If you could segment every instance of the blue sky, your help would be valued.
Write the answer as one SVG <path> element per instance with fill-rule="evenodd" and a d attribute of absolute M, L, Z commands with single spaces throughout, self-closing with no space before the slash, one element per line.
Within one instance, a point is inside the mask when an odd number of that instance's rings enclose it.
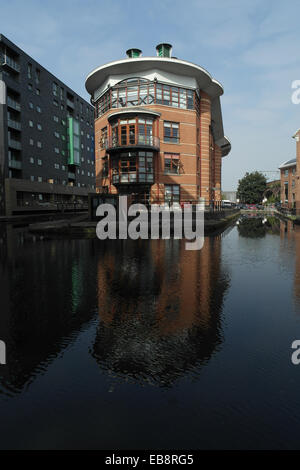
<path fill-rule="evenodd" d="M 231 139 L 232 152 L 223 159 L 222 190 L 235 190 L 238 181 L 247 171 L 260 170 L 275 171 L 282 162 L 295 156 L 295 143 L 291 136 L 300 126 L 300 105 L 291 103 L 292 81 L 300 79 L 300 30 L 299 26 L 300 2 L 295 0 L 278 1 L 274 0 L 146 0 L 137 1 L 129 0 L 42 0 L 0 0 L 0 31 L 81 95 L 88 99 L 84 86 L 85 77 L 94 68 L 106 62 L 124 57 L 128 48 L 137 47 L 143 50 L 143 56 L 155 55 L 155 46 L 160 42 L 173 43 L 173 54 L 177 57 L 197 63 L 208 70 L 224 87 L 225 92 L 221 99 L 225 134 Z"/>

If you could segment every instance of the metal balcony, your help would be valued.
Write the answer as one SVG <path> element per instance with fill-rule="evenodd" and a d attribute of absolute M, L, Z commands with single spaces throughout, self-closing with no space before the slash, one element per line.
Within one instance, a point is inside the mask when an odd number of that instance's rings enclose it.
<path fill-rule="evenodd" d="M 12 169 L 14 169 L 21 170 L 22 168 L 22 163 L 21 161 L 12 159 L 8 161 L 8 167 Z"/>
<path fill-rule="evenodd" d="M 154 173 L 142 173 L 138 171 L 134 171 L 134 172 L 115 174 L 112 175 L 112 183 L 116 185 L 121 184 L 142 184 L 144 185 L 148 183 L 149 184 L 153 184 L 154 182 Z"/>
<path fill-rule="evenodd" d="M 7 105 L 11 108 L 17 111 L 20 111 L 21 110 L 21 106 L 20 103 L 19 103 L 8 96 L 7 99 Z"/>
<path fill-rule="evenodd" d="M 16 130 L 21 130 L 21 123 L 10 119 L 8 119 L 8 127 L 12 128 Z"/>
<path fill-rule="evenodd" d="M 17 140 L 11 139 L 9 137 L 8 142 L 8 146 L 13 149 L 20 150 L 21 150 L 21 142 L 19 141 L 15 141 Z"/>
<path fill-rule="evenodd" d="M 72 107 L 70 108 L 74 109 L 74 102 L 69 99 L 65 100 L 67 101 L 67 106 Z"/>
<path fill-rule="evenodd" d="M 126 136 L 126 138 L 110 137 L 106 139 L 102 142 L 100 142 L 101 147 L 110 150 L 115 150 L 127 148 L 134 148 L 132 147 L 159 150 L 160 146 L 160 141 L 159 137 L 153 136 L 149 136 L 141 134 L 137 134 L 132 136 Z"/>
<path fill-rule="evenodd" d="M 20 71 L 20 65 L 13 59 L 9 56 L 5 55 L 3 57 L 2 66 L 8 67 L 12 69 L 15 72 L 19 73 Z"/>

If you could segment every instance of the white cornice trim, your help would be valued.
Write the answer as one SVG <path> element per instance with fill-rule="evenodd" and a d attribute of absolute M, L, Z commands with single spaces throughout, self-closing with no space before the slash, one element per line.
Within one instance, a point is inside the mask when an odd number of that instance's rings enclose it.
<path fill-rule="evenodd" d="M 167 72 L 187 76 L 193 77 L 198 81 L 199 88 L 211 96 L 214 97 L 222 95 L 224 91 L 222 85 L 215 79 L 205 69 L 194 63 L 178 59 L 158 57 L 140 57 L 136 58 L 129 58 L 110 62 L 95 69 L 86 77 L 85 85 L 88 93 L 92 95 L 96 89 L 100 86 L 109 75 L 112 75 L 124 73 L 137 73 L 142 72 L 150 68 L 158 68 Z"/>

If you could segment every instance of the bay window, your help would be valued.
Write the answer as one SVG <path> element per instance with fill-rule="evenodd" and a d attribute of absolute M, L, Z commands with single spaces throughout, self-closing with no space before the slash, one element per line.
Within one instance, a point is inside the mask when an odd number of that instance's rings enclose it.
<path fill-rule="evenodd" d="M 120 82 L 110 88 L 100 97 L 96 103 L 96 117 L 100 116 L 110 109 L 113 108 L 130 107 L 140 105 L 159 104 L 172 107 L 186 109 L 195 109 L 199 115 L 199 98 L 195 90 L 188 89 L 179 87 L 156 82 L 141 78 L 131 78 Z"/>
<path fill-rule="evenodd" d="M 127 183 L 153 183 L 154 179 L 153 152 L 146 152 L 140 151 L 138 152 L 123 152 L 117 155 L 112 158 L 112 184 Z"/>

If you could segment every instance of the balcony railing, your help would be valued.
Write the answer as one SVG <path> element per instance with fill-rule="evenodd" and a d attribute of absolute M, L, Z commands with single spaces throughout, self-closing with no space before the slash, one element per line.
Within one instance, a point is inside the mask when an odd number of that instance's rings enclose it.
<path fill-rule="evenodd" d="M 21 150 L 21 142 L 19 141 L 13 140 L 15 139 L 8 139 L 8 146 L 14 149 Z"/>
<path fill-rule="evenodd" d="M 160 145 L 160 141 L 159 137 L 153 136 L 149 136 L 141 134 L 137 134 L 126 138 L 110 137 L 100 142 L 101 147 L 107 149 L 113 148 L 128 147 L 140 146 L 141 147 L 151 147 L 159 149 Z"/>
<path fill-rule="evenodd" d="M 154 174 L 152 173 L 144 173 L 138 172 L 133 172 L 123 173 L 117 174 L 113 174 L 112 177 L 112 183 L 115 184 L 120 184 L 125 183 L 123 184 L 138 183 L 152 183 L 153 185 L 154 179 Z"/>
<path fill-rule="evenodd" d="M 72 107 L 70 108 L 74 108 L 74 102 L 69 99 L 67 99 L 67 106 Z"/>
<path fill-rule="evenodd" d="M 20 72 L 20 66 L 15 60 L 10 57 L 6 55 L 4 57 L 3 55 L 3 60 L 2 65 L 4 66 L 8 66 L 16 72 Z"/>
<path fill-rule="evenodd" d="M 10 119 L 8 119 L 8 125 L 9 127 L 14 129 L 17 130 L 21 130 L 21 123 Z"/>
<path fill-rule="evenodd" d="M 7 105 L 13 109 L 19 111 L 21 110 L 21 106 L 20 103 L 19 103 L 8 96 L 7 99 Z"/>
<path fill-rule="evenodd" d="M 22 169 L 22 163 L 21 161 L 12 159 L 13 160 L 9 160 L 8 164 L 9 168 L 16 169 Z"/>

